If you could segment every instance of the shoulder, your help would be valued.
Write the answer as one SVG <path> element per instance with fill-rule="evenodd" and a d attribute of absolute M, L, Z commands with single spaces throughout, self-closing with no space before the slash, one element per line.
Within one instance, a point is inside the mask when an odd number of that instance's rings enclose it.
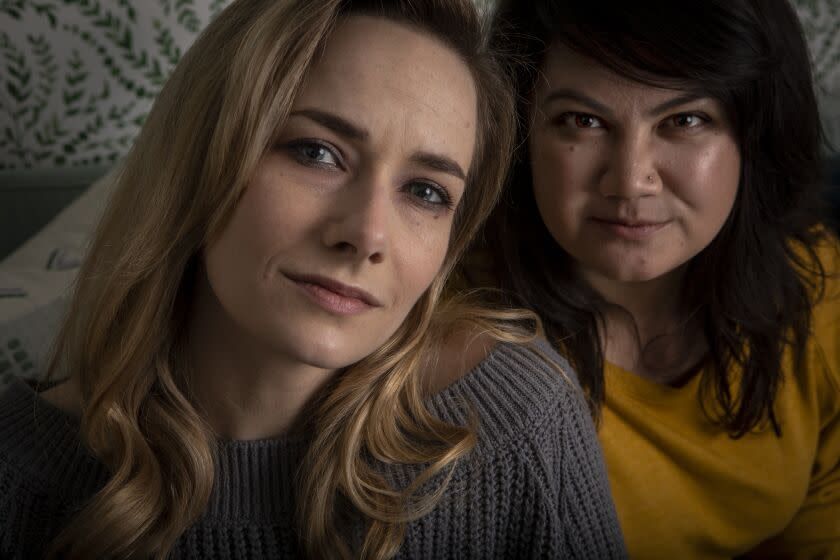
<path fill-rule="evenodd" d="M 813 290 L 818 287 L 822 287 L 821 293 L 810 292 L 811 297 L 815 297 L 815 308 L 836 307 L 840 302 L 840 241 L 834 233 L 820 226 L 814 233 L 817 238 L 812 245 L 806 246 L 798 241 L 792 242 L 791 248 L 795 258 L 799 260 L 795 265 L 799 273 L 809 290 Z M 824 284 L 819 283 L 821 273 L 824 278 Z"/>
<path fill-rule="evenodd" d="M 491 345 L 487 339 L 481 345 L 486 354 L 466 372 L 429 400 L 430 409 L 443 420 L 462 425 L 476 422 L 479 430 L 479 445 L 484 448 L 504 446 L 513 441 L 521 441 L 524 434 L 532 434 L 540 430 L 576 429 L 580 423 L 591 423 L 587 406 L 575 373 L 566 361 L 544 340 L 539 339 L 527 344 L 500 342 Z"/>
<path fill-rule="evenodd" d="M 624 546 L 594 425 L 575 375 L 567 363 L 544 340 L 529 344 L 500 343 L 473 369 L 433 398 L 430 408 L 445 420 L 464 425 L 470 418 L 478 426 L 478 442 L 472 453 L 457 464 L 439 507 L 448 513 L 430 517 L 451 520 L 464 511 L 468 516 L 459 525 L 488 523 L 499 530 L 488 531 L 485 525 L 467 533 L 484 536 L 469 545 L 471 549 L 483 551 L 476 557 L 551 557 L 624 558 Z M 418 541 L 424 533 L 409 526 L 409 540 L 417 533 Z"/>
<path fill-rule="evenodd" d="M 821 296 L 816 302 L 812 310 L 812 327 L 811 336 L 816 348 L 817 358 L 821 362 L 834 389 L 840 388 L 840 241 L 832 234 L 828 233 L 819 245 L 815 247 L 815 251 L 825 277 L 825 281 Z"/>
<path fill-rule="evenodd" d="M 54 500 L 58 502 L 77 503 L 92 495 L 108 479 L 107 470 L 81 442 L 78 419 L 47 401 L 30 386 L 20 379 L 13 379 L 0 391 L 0 470 L 9 485 L 13 479 L 17 495 L 2 494 L 0 500 L 14 500 L 21 499 L 30 494 L 40 500 Z"/>
<path fill-rule="evenodd" d="M 41 416 L 37 414 L 36 406 L 37 396 L 33 388 L 24 380 L 11 376 L 5 380 L 0 397 L 0 473 L 8 486 L 13 478 L 18 483 L 11 485 L 18 489 L 27 488 L 35 493 L 44 492 L 47 481 L 37 466 L 48 461 L 46 449 L 38 445 L 37 433 L 41 427 Z M 9 493 L 5 492 L 1 499 L 9 499 Z"/>
<path fill-rule="evenodd" d="M 806 404 L 797 405 L 793 410 L 804 411 L 816 405 L 823 423 L 827 423 L 829 418 L 840 416 L 840 401 L 837 397 L 840 392 L 840 240 L 830 231 L 821 227 L 816 230 L 819 240 L 807 248 L 800 243 L 793 244 L 794 253 L 803 262 L 799 267 L 800 274 L 812 298 L 811 317 L 811 326 L 806 348 L 804 372 L 794 376 L 798 383 L 782 386 L 782 394 L 798 403 L 804 394 L 808 400 Z M 787 368 L 792 372 L 799 371 L 790 357 Z M 793 391 L 794 386 L 801 388 Z"/>
<path fill-rule="evenodd" d="M 44 480 L 30 467 L 32 448 L 29 436 L 32 427 L 25 413 L 28 393 L 33 391 L 20 379 L 5 379 L 0 390 L 0 490 L 0 558 L 20 558 L 39 557 L 37 550 L 40 541 L 48 537 L 48 527 L 51 523 L 44 500 L 49 494 Z"/>
<path fill-rule="evenodd" d="M 834 234 L 828 233 L 822 241 L 815 249 L 816 254 L 826 278 L 823 297 L 817 304 L 817 306 L 829 307 L 834 310 L 840 309 L 840 241 Z"/>

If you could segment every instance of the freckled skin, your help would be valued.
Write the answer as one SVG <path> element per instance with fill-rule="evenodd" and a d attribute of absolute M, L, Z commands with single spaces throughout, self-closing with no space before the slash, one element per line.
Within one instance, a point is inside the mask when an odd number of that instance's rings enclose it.
<path fill-rule="evenodd" d="M 693 100 L 658 113 L 651 112 L 656 106 L 683 95 L 685 91 L 660 89 L 625 80 L 591 60 L 556 44 L 550 49 L 543 70 L 544 79 L 537 84 L 532 130 L 529 139 L 535 198 L 542 218 L 555 240 L 575 259 L 583 275 L 598 283 L 642 282 L 671 275 L 709 244 L 719 232 L 733 207 L 739 184 L 741 159 L 735 134 L 719 101 L 709 98 Z M 630 240 L 613 234 L 590 218 L 619 217 L 629 220 L 668 223 L 660 231 L 642 240 Z M 600 104 L 599 108 L 565 97 L 547 100 L 552 92 L 571 89 Z M 703 119 L 679 119 L 682 114 L 703 115 Z M 574 114 L 586 114 L 596 119 L 576 119 Z"/>
<path fill-rule="evenodd" d="M 417 181 L 431 181 L 447 190 L 456 206 L 464 191 L 464 180 L 415 162 L 412 156 L 420 151 L 445 155 L 468 171 L 473 157 L 477 111 L 476 96 L 471 73 L 455 52 L 431 37 L 385 19 L 355 16 L 339 22 L 292 108 L 292 113 L 308 110 L 328 111 L 367 131 L 366 139 L 348 138 L 304 116 L 292 116 L 279 135 L 277 147 L 265 154 L 222 235 L 205 250 L 206 280 L 215 299 L 205 304 L 213 308 L 201 315 L 217 319 L 231 335 L 248 341 L 247 347 L 326 370 L 346 367 L 371 353 L 393 334 L 440 270 L 448 248 L 454 212 L 442 206 L 428 207 L 406 189 Z M 315 305 L 285 274 L 318 274 L 368 291 L 383 304 L 358 315 L 334 315 Z M 323 142 L 333 152 L 315 152 L 327 162 L 304 163 L 300 158 L 309 153 L 294 146 L 302 140 Z"/>

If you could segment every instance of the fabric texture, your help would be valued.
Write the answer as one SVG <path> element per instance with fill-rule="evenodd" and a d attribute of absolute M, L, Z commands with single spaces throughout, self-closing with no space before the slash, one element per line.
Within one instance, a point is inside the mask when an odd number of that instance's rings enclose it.
<path fill-rule="evenodd" d="M 595 431 L 577 382 L 554 369 L 538 352 L 523 346 L 500 344 L 474 369 L 428 400 L 429 408 L 444 421 L 464 424 L 470 408 L 480 424 L 476 450 L 455 466 L 449 487 L 433 511 L 409 525 L 398 559 L 443 558 L 508 559 L 521 558 L 622 558 L 626 555 Z M 7 559 L 39 559 L 43 546 L 58 532 L 67 515 L 103 486 L 109 477 L 104 467 L 80 444 L 78 421 L 45 401 L 21 380 L 15 378 L 0 396 L 0 557 Z M 305 437 L 255 441 L 221 442 L 214 491 L 205 514 L 178 541 L 170 558 L 292 558 L 300 556 L 292 518 L 294 507 L 294 475 L 307 446 Z M 417 466 L 389 467 L 389 474 L 398 486 L 412 480 L 418 473 Z M 543 343 L 538 348 L 568 371 L 566 363 Z"/>
<path fill-rule="evenodd" d="M 779 439 L 769 427 L 735 440 L 709 421 L 698 403 L 699 375 L 680 388 L 663 386 L 607 363 L 605 372 L 606 398 L 599 434 L 603 447 L 617 508 L 631 557 L 649 559 L 729 559 L 741 556 L 759 559 L 840 559 L 840 257 L 835 239 L 832 246 L 822 247 L 820 257 L 827 272 L 835 274 L 827 283 L 824 300 L 814 308 L 813 327 L 803 370 L 794 369 L 790 351 L 784 357 L 784 380 L 775 406 L 783 435 Z"/>
<path fill-rule="evenodd" d="M 108 199 L 114 189 L 117 167 L 89 186 L 81 195 L 58 214 L 42 229 L 0 262 L 0 291 L 20 291 L 21 296 L 0 298 L 0 324 L 23 316 L 68 294 Z"/>
<path fill-rule="evenodd" d="M 45 374 L 48 354 L 69 303 L 71 288 L 90 241 L 90 237 L 101 214 L 114 185 L 115 172 L 102 176 L 103 169 L 88 172 L 102 177 L 94 183 L 76 200 L 64 209 L 43 229 L 0 263 L 0 376 L 9 373 L 19 377 L 39 379 Z M 55 180 L 56 173 L 33 173 Z"/>
<path fill-rule="evenodd" d="M 68 305 L 68 298 L 56 298 L 53 302 L 37 308 L 24 316 L 8 322 L 0 322 L 0 376 L 10 374 L 18 378 L 37 379 L 44 377 L 50 348 L 56 336 Z M 4 382 L 0 377 L 0 387 Z"/>

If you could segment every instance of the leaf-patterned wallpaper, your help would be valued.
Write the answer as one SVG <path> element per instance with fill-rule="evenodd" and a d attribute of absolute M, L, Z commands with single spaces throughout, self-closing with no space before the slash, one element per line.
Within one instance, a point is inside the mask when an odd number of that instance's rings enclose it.
<path fill-rule="evenodd" d="M 89 165 L 101 165 L 115 160 L 127 151 L 152 103 L 169 73 L 199 32 L 231 0 L 0 0 L 0 169 Z"/>
<path fill-rule="evenodd" d="M 21 168 L 101 165 L 116 160 L 127 151 L 169 72 L 200 31 L 231 0 L 0 0 L 0 170 Z M 810 42 L 820 88 L 826 124 L 835 143 L 840 146 L 840 0 L 795 0 Z M 477 0 L 485 9 L 493 0 Z"/>
<path fill-rule="evenodd" d="M 795 0 L 805 33 L 808 39 L 813 61 L 814 76 L 817 82 L 824 125 L 835 150 L 840 150 L 840 0 Z"/>

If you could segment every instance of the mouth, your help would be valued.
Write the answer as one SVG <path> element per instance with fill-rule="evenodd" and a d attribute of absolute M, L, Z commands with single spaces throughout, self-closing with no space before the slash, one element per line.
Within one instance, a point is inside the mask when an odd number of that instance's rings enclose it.
<path fill-rule="evenodd" d="M 633 240 L 641 240 L 661 230 L 670 224 L 672 220 L 660 221 L 626 220 L 611 218 L 607 218 L 593 217 L 589 219 L 597 225 L 610 232 L 620 237 Z"/>
<path fill-rule="evenodd" d="M 353 315 L 377 307 L 382 307 L 382 302 L 366 291 L 358 287 L 348 285 L 327 277 L 314 275 L 283 274 L 300 288 L 312 301 L 328 311 L 341 315 Z"/>

